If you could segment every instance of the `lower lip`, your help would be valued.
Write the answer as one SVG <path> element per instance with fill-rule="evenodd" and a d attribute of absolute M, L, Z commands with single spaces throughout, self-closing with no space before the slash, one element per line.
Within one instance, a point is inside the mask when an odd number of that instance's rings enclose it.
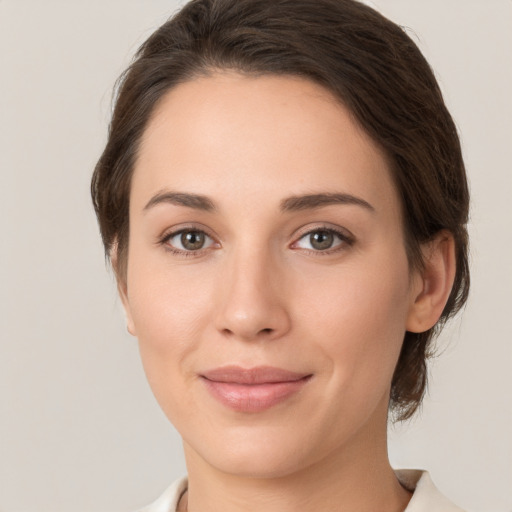
<path fill-rule="evenodd" d="M 217 382 L 202 378 L 209 392 L 220 402 L 229 408 L 238 412 L 246 412 L 251 413 L 264 411 L 274 406 L 287 400 L 300 391 L 310 379 L 310 375 L 298 380 L 272 383 L 252 384 L 241 384 L 229 382 Z"/>

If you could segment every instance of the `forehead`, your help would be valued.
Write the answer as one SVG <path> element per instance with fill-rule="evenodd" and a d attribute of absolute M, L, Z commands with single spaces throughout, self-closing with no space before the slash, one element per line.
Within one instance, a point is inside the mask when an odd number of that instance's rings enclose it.
<path fill-rule="evenodd" d="M 246 198 L 260 195 L 269 200 L 280 201 L 283 195 L 298 195 L 306 192 L 331 191 L 351 193 L 396 207 L 398 200 L 393 186 L 387 161 L 380 147 L 363 131 L 345 106 L 323 87 L 305 79 L 285 76 L 266 76 L 252 77 L 226 71 L 181 84 L 170 90 L 157 105 L 142 137 L 132 183 L 134 201 L 143 200 L 159 190 L 169 188 L 225 198 Z"/>

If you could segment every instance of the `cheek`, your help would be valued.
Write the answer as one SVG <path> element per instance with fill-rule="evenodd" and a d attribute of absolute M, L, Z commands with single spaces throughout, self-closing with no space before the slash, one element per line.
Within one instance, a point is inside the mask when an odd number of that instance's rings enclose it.
<path fill-rule="evenodd" d="M 211 304 L 212 273 L 207 265 L 199 266 L 183 262 L 176 264 L 162 251 L 149 251 L 135 247 L 131 250 L 128 268 L 128 299 L 138 337 L 155 345 L 155 349 L 166 350 L 172 339 L 178 346 L 184 342 L 193 339 L 192 335 L 201 327 L 201 321 Z"/>
<path fill-rule="evenodd" d="M 195 352 L 205 328 L 205 323 L 212 305 L 211 294 L 212 283 L 207 273 L 190 275 L 192 267 L 176 271 L 157 262 L 153 263 L 151 257 L 138 258 L 134 256 L 128 270 L 128 296 L 132 318 L 134 324 L 142 361 L 149 383 L 162 406 L 170 386 L 181 386 L 179 377 L 183 378 L 183 372 L 192 361 L 191 355 Z M 192 378 L 191 371 L 188 377 Z"/>
<path fill-rule="evenodd" d="M 409 287 L 406 258 L 395 260 L 391 258 L 386 262 L 381 260 L 379 265 L 372 265 L 362 261 L 361 264 L 342 267 L 336 270 L 330 269 L 329 275 L 324 277 L 316 276 L 315 287 L 317 293 L 301 295 L 300 311 L 307 312 L 304 324 L 305 329 L 311 329 L 311 339 L 315 339 L 318 346 L 324 353 L 326 361 L 330 361 L 337 382 L 342 381 L 347 384 L 347 389 L 357 387 L 360 391 L 373 387 L 377 389 L 385 387 L 390 383 L 403 340 L 409 303 Z"/>

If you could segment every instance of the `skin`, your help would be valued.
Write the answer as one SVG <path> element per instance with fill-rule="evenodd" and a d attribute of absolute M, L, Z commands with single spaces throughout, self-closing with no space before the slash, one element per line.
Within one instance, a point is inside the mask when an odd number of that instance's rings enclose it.
<path fill-rule="evenodd" d="M 119 284 L 130 332 L 138 337 L 144 368 L 157 401 L 183 438 L 190 488 L 180 506 L 194 512 L 222 511 L 403 510 L 411 495 L 398 484 L 389 464 L 386 443 L 387 414 L 390 384 L 405 332 L 430 329 L 440 315 L 453 280 L 453 240 L 444 233 L 425 249 L 426 266 L 422 274 L 410 270 L 404 246 L 401 208 L 385 155 L 327 90 L 302 78 L 265 76 L 255 78 L 227 72 L 220 72 L 174 87 L 159 104 L 144 133 L 132 181 L 127 275 Z M 199 376 L 203 371 L 230 364 L 247 368 L 268 365 L 313 376 L 300 391 L 278 405 L 257 413 L 236 412 L 214 399 Z M 282 211 L 283 200 L 311 194 L 348 194 L 369 204 L 371 208 L 353 201 Z M 207 210 L 161 198 L 168 192 L 206 196 L 215 208 Z M 204 248 L 187 251 L 176 232 L 184 229 L 206 232 Z M 328 250 L 314 248 L 308 233 L 337 229 Z"/>

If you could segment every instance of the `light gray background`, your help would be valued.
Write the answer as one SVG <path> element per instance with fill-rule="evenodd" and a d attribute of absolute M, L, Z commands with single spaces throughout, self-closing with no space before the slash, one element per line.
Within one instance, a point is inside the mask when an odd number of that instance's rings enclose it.
<path fill-rule="evenodd" d="M 99 237 L 88 193 L 90 173 L 105 141 L 112 84 L 140 43 L 177 7 L 172 0 L 100 0 L 78 1 L 0 0 L 0 501 L 0 511 L 87 512 L 134 510 L 152 500 L 174 479 L 185 472 L 179 438 L 160 411 L 148 388 L 139 361 L 136 342 L 126 333 L 112 278 L 105 269 Z M 510 170 L 512 138 L 512 2 L 508 0 L 377 0 L 373 4 L 395 21 L 414 30 L 413 36 L 435 69 L 461 134 L 473 196 L 471 227 L 473 285 L 471 299 L 464 315 L 439 339 L 443 354 L 432 367 L 430 392 L 421 415 L 405 428 L 391 429 L 390 455 L 395 466 L 429 468 L 438 487 L 462 506 L 473 511 L 512 512 L 512 342 L 509 325 L 512 314 L 512 174 Z"/>

